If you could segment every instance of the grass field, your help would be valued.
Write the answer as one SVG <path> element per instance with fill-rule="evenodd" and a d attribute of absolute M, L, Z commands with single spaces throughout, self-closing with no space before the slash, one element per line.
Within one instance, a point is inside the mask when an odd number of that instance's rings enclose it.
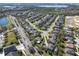
<path fill-rule="evenodd" d="M 13 32 L 8 32 L 6 35 L 5 42 L 5 46 L 7 46 L 13 44 L 17 44 L 18 42 L 16 34 Z"/>

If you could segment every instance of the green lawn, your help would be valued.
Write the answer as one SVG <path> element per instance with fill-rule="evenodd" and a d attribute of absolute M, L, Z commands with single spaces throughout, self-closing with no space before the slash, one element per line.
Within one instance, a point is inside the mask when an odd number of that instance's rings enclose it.
<path fill-rule="evenodd" d="M 18 42 L 16 35 L 14 32 L 8 32 L 6 36 L 8 37 L 6 37 L 6 41 L 5 45 L 8 45 L 6 46 L 13 44 L 17 44 Z"/>

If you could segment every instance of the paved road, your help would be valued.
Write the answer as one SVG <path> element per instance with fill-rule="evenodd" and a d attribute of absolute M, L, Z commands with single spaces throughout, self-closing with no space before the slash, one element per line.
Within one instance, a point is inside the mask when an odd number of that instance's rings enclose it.
<path fill-rule="evenodd" d="M 51 32 L 52 31 L 54 26 L 55 26 L 55 24 L 59 18 L 59 16 L 57 16 L 54 22 L 53 22 L 48 30 L 48 32 Z"/>
<path fill-rule="evenodd" d="M 28 49 L 29 49 L 28 46 L 32 46 L 31 42 L 30 42 L 28 37 L 26 37 L 23 29 L 18 22 L 15 17 L 10 16 L 10 19 L 11 17 L 14 22 L 19 34 L 20 35 L 22 39 L 20 40 L 22 41 L 25 48 L 28 53 L 29 56 L 30 54 L 30 53 Z M 16 23 L 17 23 L 17 24 L 16 25 Z"/>
<path fill-rule="evenodd" d="M 55 24 L 59 18 L 59 16 L 57 16 L 55 20 L 51 25 L 49 29 L 47 31 L 41 30 L 38 28 L 27 19 L 26 18 L 26 22 L 27 22 L 35 29 L 39 32 L 41 32 L 41 37 L 44 38 L 45 44 L 47 47 L 48 45 L 47 41 L 49 38 L 49 34 L 47 34 L 53 30 L 52 28 L 56 25 Z"/>
<path fill-rule="evenodd" d="M 41 30 L 38 28 L 27 19 L 26 18 L 26 22 L 27 22 L 35 29 L 39 32 L 43 32 L 43 30 Z"/>
<path fill-rule="evenodd" d="M 17 28 L 18 32 L 22 39 L 21 40 L 23 42 L 23 45 L 24 45 L 26 52 L 27 55 L 31 55 L 29 51 L 29 47 L 32 47 L 31 41 L 29 40 L 29 38 L 26 36 L 25 31 L 20 25 L 15 17 L 10 16 L 10 17 L 13 21 L 14 24 L 15 24 L 16 27 Z M 36 29 L 37 31 L 42 32 L 42 33 L 45 32 L 46 32 L 37 28 L 36 26 L 32 24 L 28 19 L 26 19 L 26 22 L 28 22 L 33 28 Z M 59 15 L 52 24 L 50 27 L 48 31 L 49 32 L 52 31 L 52 28 L 54 27 L 56 22 L 57 22 L 58 19 L 59 19 Z M 44 39 L 45 37 L 49 37 L 47 35 L 46 36 L 44 35 Z M 46 39 L 45 39 L 45 43 L 47 44 Z M 39 55 L 39 53 L 37 53 Z M 47 31 L 46 31 L 47 32 Z"/>
<path fill-rule="evenodd" d="M 20 25 L 15 17 L 9 16 L 11 17 L 12 17 L 12 18 L 14 21 L 16 27 L 18 31 L 18 32 L 22 39 L 20 40 L 22 41 L 25 48 L 26 52 L 27 55 L 31 55 L 31 53 L 29 51 L 29 47 L 33 47 L 31 42 L 27 36 L 26 37 L 25 31 Z M 37 55 L 41 55 L 37 52 L 36 53 Z"/>

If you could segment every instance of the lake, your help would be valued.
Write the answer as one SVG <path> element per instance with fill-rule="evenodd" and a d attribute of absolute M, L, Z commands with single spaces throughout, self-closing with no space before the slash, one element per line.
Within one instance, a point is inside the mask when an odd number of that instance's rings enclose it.
<path fill-rule="evenodd" d="M 7 17 L 3 17 L 1 18 L 0 19 L 0 26 L 4 26 L 3 27 L 9 24 L 8 23 Z"/>

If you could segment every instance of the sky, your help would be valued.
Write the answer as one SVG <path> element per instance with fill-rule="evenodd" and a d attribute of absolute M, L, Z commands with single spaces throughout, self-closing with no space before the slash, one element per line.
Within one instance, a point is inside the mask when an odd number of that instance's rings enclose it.
<path fill-rule="evenodd" d="M 0 0 L 0 3 L 79 3 L 79 0 Z"/>

